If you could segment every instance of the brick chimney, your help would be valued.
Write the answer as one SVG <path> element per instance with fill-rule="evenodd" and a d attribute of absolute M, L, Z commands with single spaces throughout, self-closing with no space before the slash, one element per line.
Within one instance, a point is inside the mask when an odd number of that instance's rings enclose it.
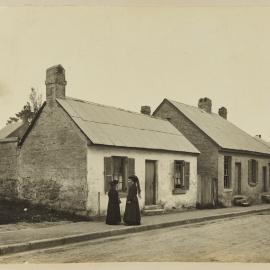
<path fill-rule="evenodd" d="M 200 98 L 198 104 L 198 108 L 199 108 L 207 112 L 207 113 L 211 113 L 212 111 L 212 103 L 211 99 L 210 99 L 206 97 L 204 98 Z"/>
<path fill-rule="evenodd" d="M 141 113 L 143 114 L 150 115 L 151 114 L 151 110 L 150 106 L 141 106 Z"/>
<path fill-rule="evenodd" d="M 218 112 L 219 115 L 225 119 L 227 119 L 227 108 L 223 107 L 221 107 Z"/>
<path fill-rule="evenodd" d="M 46 82 L 45 80 L 46 88 L 46 101 L 51 104 L 57 98 L 65 98 L 65 89 L 66 83 L 65 76 L 65 72 L 64 68 L 60 65 L 56 65 L 56 66 L 51 67 L 46 70 Z"/>

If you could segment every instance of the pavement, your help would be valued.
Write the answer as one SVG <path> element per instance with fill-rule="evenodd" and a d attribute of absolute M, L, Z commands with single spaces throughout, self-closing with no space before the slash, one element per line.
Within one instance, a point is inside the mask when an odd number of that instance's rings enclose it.
<path fill-rule="evenodd" d="M 142 224 L 139 226 L 111 225 L 107 225 L 103 222 L 99 221 L 94 221 L 67 223 L 63 223 L 41 227 L 32 227 L 20 229 L 0 231 L 0 256 L 7 254 L 27 251 L 52 247 L 79 242 L 86 241 L 113 236 L 150 230 L 174 226 L 178 226 L 191 223 L 195 223 L 224 218 L 234 217 L 268 211 L 270 210 L 270 204 L 260 204 L 247 207 L 234 207 L 217 209 L 191 210 L 180 212 L 163 214 L 152 216 L 142 216 Z"/>

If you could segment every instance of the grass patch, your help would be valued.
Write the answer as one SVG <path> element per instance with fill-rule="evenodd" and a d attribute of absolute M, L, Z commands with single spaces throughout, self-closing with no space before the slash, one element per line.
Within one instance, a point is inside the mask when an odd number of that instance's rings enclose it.
<path fill-rule="evenodd" d="M 0 224 L 9 224 L 21 222 L 36 223 L 45 222 L 70 221 L 75 222 L 82 221 L 86 221 L 90 220 L 88 217 L 76 215 L 74 214 L 62 211 L 58 211 L 39 204 L 31 204 L 30 202 L 23 200 L 12 200 L 0 199 Z"/>

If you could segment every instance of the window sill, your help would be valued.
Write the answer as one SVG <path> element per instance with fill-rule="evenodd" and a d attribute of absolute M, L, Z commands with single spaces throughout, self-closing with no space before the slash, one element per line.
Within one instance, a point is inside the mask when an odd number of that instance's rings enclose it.
<path fill-rule="evenodd" d="M 233 191 L 233 189 L 231 188 L 224 188 L 224 192 L 228 192 L 228 193 Z"/>
<path fill-rule="evenodd" d="M 178 188 L 177 189 L 173 189 L 172 193 L 175 195 L 180 194 L 186 194 L 187 190 L 182 189 Z"/>

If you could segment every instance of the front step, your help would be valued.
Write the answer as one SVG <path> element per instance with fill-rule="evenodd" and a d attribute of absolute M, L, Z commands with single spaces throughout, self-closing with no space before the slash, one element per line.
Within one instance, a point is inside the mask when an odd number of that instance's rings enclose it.
<path fill-rule="evenodd" d="M 159 205 L 146 205 L 142 211 L 142 214 L 150 216 L 151 215 L 157 215 L 164 214 L 164 209 Z"/>
<path fill-rule="evenodd" d="M 144 210 L 152 210 L 161 209 L 163 208 L 159 205 L 155 205 L 157 204 L 153 205 L 146 205 L 144 206 Z"/>

